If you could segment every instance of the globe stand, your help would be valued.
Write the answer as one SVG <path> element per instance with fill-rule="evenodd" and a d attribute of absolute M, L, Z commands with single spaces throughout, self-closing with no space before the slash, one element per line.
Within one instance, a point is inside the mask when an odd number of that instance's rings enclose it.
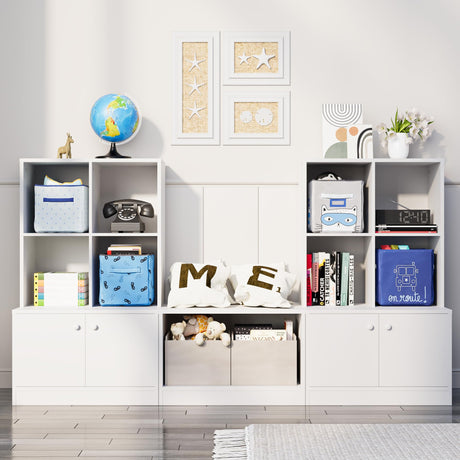
<path fill-rule="evenodd" d="M 116 143 L 111 143 L 111 146 L 109 152 L 105 155 L 95 157 L 98 158 L 132 158 L 129 156 L 127 156 L 119 154 L 116 148 Z"/>

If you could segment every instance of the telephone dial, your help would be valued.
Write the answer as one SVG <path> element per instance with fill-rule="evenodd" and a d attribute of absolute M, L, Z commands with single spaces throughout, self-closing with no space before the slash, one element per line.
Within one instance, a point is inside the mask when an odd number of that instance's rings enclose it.
<path fill-rule="evenodd" d="M 103 215 L 106 219 L 116 214 L 115 220 L 111 224 L 111 232 L 144 232 L 145 228 L 145 225 L 140 218 L 140 216 L 151 218 L 154 218 L 154 211 L 153 206 L 149 203 L 141 200 L 123 199 L 105 203 L 103 207 Z"/>

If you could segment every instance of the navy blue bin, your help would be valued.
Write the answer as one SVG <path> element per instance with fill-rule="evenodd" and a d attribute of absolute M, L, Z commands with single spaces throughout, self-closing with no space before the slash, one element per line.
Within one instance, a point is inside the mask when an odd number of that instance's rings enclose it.
<path fill-rule="evenodd" d="M 99 255 L 99 261 L 100 265 L 99 270 L 100 287 L 99 288 L 99 301 L 101 306 L 147 306 L 152 304 L 154 300 L 154 255 L 150 254 L 148 255 Z"/>
<path fill-rule="evenodd" d="M 376 300 L 379 305 L 387 306 L 391 305 L 398 306 L 428 306 L 433 305 L 435 297 L 434 280 L 434 251 L 430 249 L 394 250 L 386 250 L 378 249 L 376 260 Z"/>

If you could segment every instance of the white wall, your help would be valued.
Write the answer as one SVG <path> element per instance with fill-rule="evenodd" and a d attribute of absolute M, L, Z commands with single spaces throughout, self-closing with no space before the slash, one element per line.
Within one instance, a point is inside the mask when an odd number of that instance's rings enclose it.
<path fill-rule="evenodd" d="M 107 151 L 92 131 L 88 122 L 90 107 L 100 95 L 110 92 L 128 93 L 136 99 L 144 116 L 140 135 L 119 150 L 135 157 L 162 157 L 167 165 L 168 189 L 179 184 L 201 188 L 209 184 L 296 185 L 300 160 L 321 158 L 321 104 L 325 102 L 357 102 L 363 104 L 365 121 L 374 124 L 388 120 L 395 110 L 417 106 L 435 116 L 436 132 L 422 149 L 414 149 L 413 155 L 446 158 L 447 182 L 460 183 L 460 143 L 457 127 L 460 35 L 457 31 L 460 17 L 460 3 L 447 0 L 390 0 L 383 2 L 360 0 L 231 0 L 171 0 L 167 2 L 147 0 L 0 0 L 0 49 L 2 58 L 0 75 L 2 160 L 0 171 L 0 198 L 11 201 L 11 189 L 6 185 L 18 182 L 18 157 L 54 157 L 57 147 L 65 142 L 65 133 L 70 130 L 76 142 L 72 147 L 74 158 L 92 157 Z M 291 145 L 259 147 L 171 146 L 172 92 L 172 31 L 291 30 Z M 17 287 L 5 282 L 6 267 L 2 267 L 0 281 L 3 292 L 8 291 L 8 301 L 0 307 L 6 313 L 17 301 Z M 17 216 L 12 216 L 2 230 L 13 259 Z M 4 313 L 0 326 L 0 349 L 9 349 L 9 323 Z M 8 353 L 0 356 L 0 370 L 10 367 Z M 177 241 L 171 235 L 167 246 L 174 247 Z M 376 141 L 377 156 L 383 155 Z"/>

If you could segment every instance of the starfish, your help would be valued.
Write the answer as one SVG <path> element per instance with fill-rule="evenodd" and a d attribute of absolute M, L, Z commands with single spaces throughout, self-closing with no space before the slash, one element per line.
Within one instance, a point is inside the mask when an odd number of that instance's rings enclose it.
<path fill-rule="evenodd" d="M 194 67 L 197 67 L 199 71 L 200 69 L 199 64 L 205 61 L 207 59 L 204 59 L 198 60 L 196 54 L 195 52 L 194 54 L 194 58 L 193 60 L 185 59 L 192 64 L 189 70 L 190 73 L 192 71 Z"/>
<path fill-rule="evenodd" d="M 206 83 L 197 84 L 196 77 L 194 77 L 194 81 L 192 84 L 186 83 L 186 84 L 192 88 L 190 92 L 189 91 L 189 95 L 193 94 L 194 91 L 197 91 L 200 95 L 201 93 L 199 89 L 200 87 L 205 85 Z"/>
<path fill-rule="evenodd" d="M 194 107 L 187 107 L 187 109 L 192 111 L 191 115 L 189 117 L 190 120 L 195 114 L 200 118 L 202 117 L 199 115 L 199 111 L 200 111 L 206 108 L 204 107 L 197 107 L 196 102 L 195 100 L 194 105 Z"/>
<path fill-rule="evenodd" d="M 249 58 L 253 56 L 246 56 L 244 51 L 243 54 L 240 56 L 237 57 L 242 61 L 240 61 L 240 65 L 244 63 L 249 64 L 248 61 Z"/>
<path fill-rule="evenodd" d="M 274 55 L 267 55 L 265 49 L 266 48 L 263 48 L 262 53 L 258 55 L 252 55 L 259 60 L 259 62 L 256 68 L 257 69 L 263 65 L 263 64 L 267 65 L 268 68 L 271 69 L 271 67 L 269 63 L 269 60 L 274 57 L 276 56 Z"/>

